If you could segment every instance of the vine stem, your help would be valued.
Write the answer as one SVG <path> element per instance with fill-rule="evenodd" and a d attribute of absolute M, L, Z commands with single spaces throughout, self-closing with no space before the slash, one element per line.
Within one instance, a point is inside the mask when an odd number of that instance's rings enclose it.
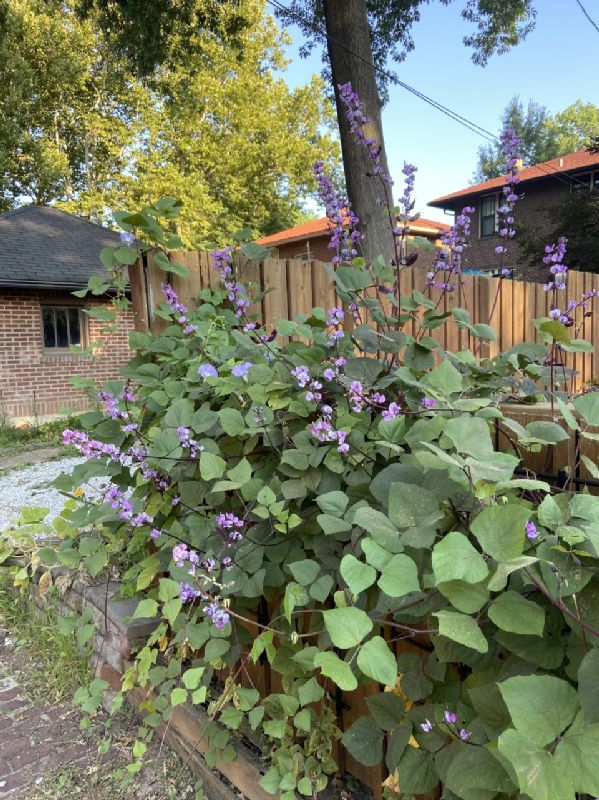
<path fill-rule="evenodd" d="M 599 639 L 599 631 L 586 623 L 576 614 L 569 609 L 563 602 L 554 597 L 538 579 L 534 575 L 528 568 L 524 568 L 524 572 L 531 581 L 536 587 L 551 603 L 555 607 L 559 610 L 566 616 L 576 622 L 580 627 L 582 631 L 586 631 L 598 639 Z"/>

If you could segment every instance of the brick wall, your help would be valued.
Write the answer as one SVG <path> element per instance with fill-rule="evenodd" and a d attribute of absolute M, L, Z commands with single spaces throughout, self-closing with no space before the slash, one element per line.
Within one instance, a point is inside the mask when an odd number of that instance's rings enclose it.
<path fill-rule="evenodd" d="M 288 259 L 301 258 L 307 254 L 307 245 L 309 241 L 309 253 L 311 259 L 326 262 L 330 262 L 335 252 L 327 247 L 331 236 L 324 234 L 321 236 L 316 236 L 307 240 L 293 242 L 280 245 L 275 248 L 276 256 L 281 259 Z M 418 250 L 418 258 L 414 266 L 428 269 L 433 266 L 435 259 L 435 250 Z M 408 237 L 407 251 L 411 252 L 410 242 Z M 438 245 L 439 240 L 430 240 L 433 245 Z"/>
<path fill-rule="evenodd" d="M 73 388 L 68 380 L 72 376 L 92 377 L 98 385 L 107 380 L 118 378 L 120 368 L 131 356 L 128 346 L 128 332 L 133 329 L 133 316 L 129 311 L 122 316 L 118 331 L 108 336 L 99 332 L 105 324 L 85 316 L 88 333 L 87 342 L 101 341 L 102 345 L 93 357 L 44 349 L 41 310 L 42 303 L 73 305 L 74 297 L 67 293 L 19 289 L 0 289 L 0 416 L 14 421 L 24 418 L 38 417 L 42 418 L 59 413 L 65 408 L 86 409 L 89 403 L 84 393 Z M 86 302 L 86 306 L 101 305 L 100 301 Z"/>
<path fill-rule="evenodd" d="M 566 201 L 570 187 L 555 180 L 523 184 L 517 191 L 524 196 L 517 202 L 514 214 L 517 228 L 524 228 L 538 236 L 548 237 L 555 225 L 550 219 L 548 210 Z M 484 237 L 480 237 L 480 215 L 481 198 L 462 198 L 454 210 L 461 211 L 463 207 L 470 204 L 476 208 L 472 218 L 470 245 L 466 253 L 466 268 L 492 271 L 498 268 L 498 257 L 495 253 L 495 249 L 501 241 L 496 234 Z M 517 237 L 507 243 L 508 251 L 505 257 L 505 266 L 513 268 L 515 276 L 530 281 L 545 281 L 549 278 L 546 265 L 535 263 L 518 263 L 522 257 Z"/>

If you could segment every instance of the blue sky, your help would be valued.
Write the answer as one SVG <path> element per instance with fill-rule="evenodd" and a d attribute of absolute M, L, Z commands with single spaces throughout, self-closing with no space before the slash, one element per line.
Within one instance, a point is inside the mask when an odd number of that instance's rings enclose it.
<path fill-rule="evenodd" d="M 554 114 L 579 99 L 599 105 L 599 35 L 585 18 L 574 0 L 537 0 L 537 25 L 524 42 L 506 54 L 492 57 L 485 69 L 472 64 L 470 48 L 463 46 L 462 37 L 472 28 L 459 16 L 465 0 L 460 0 L 447 7 L 435 2 L 422 6 L 420 22 L 412 29 L 416 48 L 395 69 L 400 79 L 492 132 L 497 132 L 501 113 L 511 97 L 517 93 L 525 103 L 532 97 Z M 429 200 L 465 186 L 470 182 L 475 167 L 477 147 L 485 141 L 399 87 L 393 87 L 382 115 L 391 174 L 399 182 L 404 159 L 418 166 L 416 186 L 417 208 L 423 216 L 443 219 L 443 211 L 426 207 Z M 299 58 L 298 51 L 303 36 L 299 30 L 290 28 L 294 41 L 287 53 L 292 60 L 285 78 L 292 87 L 306 81 L 306 73 L 320 71 L 320 52 L 316 50 L 308 61 Z M 592 17 L 599 22 L 599 0 L 586 0 L 585 6 Z"/>

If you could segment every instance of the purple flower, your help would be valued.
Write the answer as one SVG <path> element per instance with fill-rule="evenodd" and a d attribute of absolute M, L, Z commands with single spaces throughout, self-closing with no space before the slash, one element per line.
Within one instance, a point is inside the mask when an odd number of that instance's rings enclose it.
<path fill-rule="evenodd" d="M 313 164 L 313 172 L 317 185 L 319 195 L 325 207 L 331 233 L 331 237 L 328 247 L 336 251 L 336 255 L 331 259 L 333 264 L 345 260 L 350 260 L 359 253 L 356 248 L 360 240 L 361 236 L 357 228 L 359 221 L 351 209 L 349 201 L 335 191 L 331 180 L 324 170 L 324 162 L 320 161 Z"/>
<path fill-rule="evenodd" d="M 467 730 L 468 729 L 462 728 L 459 732 L 460 739 L 463 741 L 468 741 L 470 738 L 471 734 L 472 733 Z"/>
<path fill-rule="evenodd" d="M 124 231 L 120 231 L 120 238 L 121 242 L 127 245 L 131 245 L 135 240 L 134 235 L 130 232 Z"/>
<path fill-rule="evenodd" d="M 249 369 L 253 366 L 253 362 L 247 361 L 240 364 L 238 364 L 233 367 L 231 371 L 231 374 L 236 377 L 246 378 L 248 377 Z"/>
<path fill-rule="evenodd" d="M 153 528 L 150 533 L 150 537 L 153 539 L 156 539 L 160 537 L 162 533 L 160 529 Z"/>
<path fill-rule="evenodd" d="M 397 417 L 401 412 L 401 407 L 396 403 L 392 401 L 387 409 L 383 410 L 382 416 L 383 420 L 388 421 L 393 419 Z"/>
<path fill-rule="evenodd" d="M 186 583 L 181 583 L 179 589 L 180 597 L 183 603 L 193 600 L 194 598 L 198 596 L 198 593 L 193 587 Z"/>
<path fill-rule="evenodd" d="M 420 728 L 421 728 L 423 732 L 427 733 L 431 731 L 433 729 L 433 725 L 427 717 L 424 722 L 420 724 Z"/>
<path fill-rule="evenodd" d="M 334 380 L 337 375 L 336 371 L 335 370 L 331 368 L 326 368 L 323 373 L 323 377 L 329 382 Z"/>
<path fill-rule="evenodd" d="M 436 406 L 437 400 L 432 397 L 424 396 L 420 402 L 421 406 L 426 409 L 431 409 Z"/>
<path fill-rule="evenodd" d="M 446 710 L 444 713 L 444 719 L 446 723 L 450 725 L 454 725 L 457 721 L 457 715 L 456 713 L 452 711 Z"/>
<path fill-rule="evenodd" d="M 216 603 L 212 602 L 207 606 L 203 608 L 204 613 L 209 617 L 217 629 L 221 629 L 226 626 L 230 619 L 229 614 Z"/>
<path fill-rule="evenodd" d="M 534 523 L 530 520 L 525 524 L 525 530 L 526 536 L 531 542 L 537 539 L 539 535 L 536 527 Z"/>
<path fill-rule="evenodd" d="M 198 369 L 198 375 L 203 378 L 217 377 L 218 373 L 215 367 L 212 364 L 206 363 L 201 365 Z"/>
<path fill-rule="evenodd" d="M 343 322 L 345 314 L 342 308 L 337 306 L 329 309 L 327 319 L 327 324 L 330 326 L 335 326 Z"/>

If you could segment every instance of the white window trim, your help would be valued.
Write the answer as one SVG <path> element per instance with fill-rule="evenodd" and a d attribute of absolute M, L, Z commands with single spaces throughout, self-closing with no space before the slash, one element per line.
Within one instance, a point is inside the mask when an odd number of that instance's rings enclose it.
<path fill-rule="evenodd" d="M 480 195 L 479 216 L 479 239 L 487 238 L 497 233 L 498 229 L 498 225 L 497 210 L 499 206 L 499 199 L 500 193 L 497 192 Z M 482 215 L 483 203 L 483 199 L 492 197 L 495 199 L 495 212 L 494 210 L 495 223 L 493 232 L 489 234 L 483 234 L 482 229 L 483 213 Z"/>

